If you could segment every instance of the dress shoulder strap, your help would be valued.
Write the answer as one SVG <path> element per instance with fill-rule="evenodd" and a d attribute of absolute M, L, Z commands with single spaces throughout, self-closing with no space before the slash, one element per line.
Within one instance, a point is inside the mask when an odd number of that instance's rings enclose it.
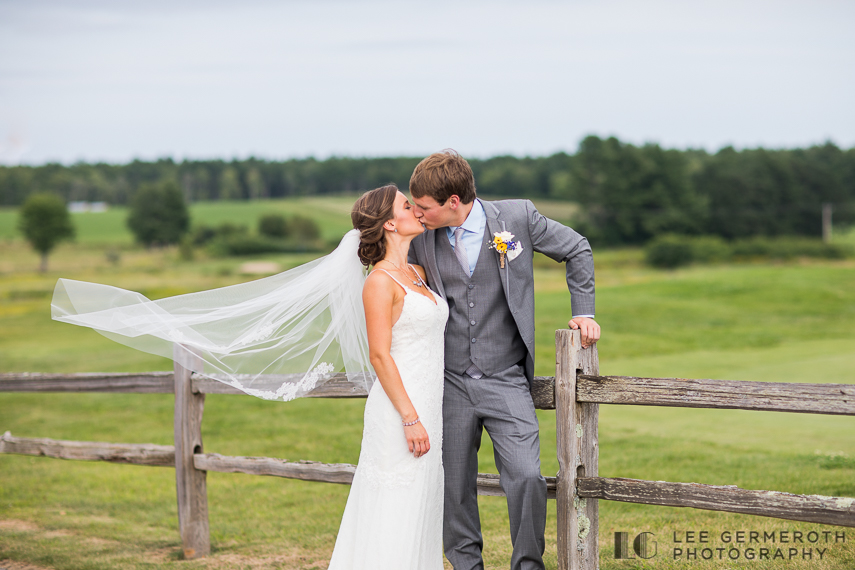
<path fill-rule="evenodd" d="M 408 266 L 413 272 L 416 277 L 421 284 L 421 286 L 427 287 L 427 286 L 426 282 L 422 279 L 421 275 L 415 269 L 412 264 L 408 264 Z"/>
<path fill-rule="evenodd" d="M 382 268 L 375 268 L 377 269 L 384 272 L 385 273 L 407 292 L 409 291 L 409 288 L 404 285 L 393 276 L 389 272 Z"/>

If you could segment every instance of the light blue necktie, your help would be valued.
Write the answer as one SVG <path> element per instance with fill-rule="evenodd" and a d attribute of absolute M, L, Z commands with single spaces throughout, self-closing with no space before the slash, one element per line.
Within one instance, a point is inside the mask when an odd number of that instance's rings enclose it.
<path fill-rule="evenodd" d="M 468 256 L 462 239 L 464 228 L 460 227 L 454 230 L 455 244 L 454 251 L 457 259 L 467 276 L 471 276 Z"/>

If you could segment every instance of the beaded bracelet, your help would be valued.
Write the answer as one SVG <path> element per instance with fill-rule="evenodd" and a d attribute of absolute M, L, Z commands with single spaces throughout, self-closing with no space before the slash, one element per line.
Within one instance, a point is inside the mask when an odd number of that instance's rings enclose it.
<path fill-rule="evenodd" d="M 414 425 L 420 422 L 420 420 L 417 416 L 417 418 L 411 422 L 402 422 L 402 425 L 406 427 L 409 427 Z"/>

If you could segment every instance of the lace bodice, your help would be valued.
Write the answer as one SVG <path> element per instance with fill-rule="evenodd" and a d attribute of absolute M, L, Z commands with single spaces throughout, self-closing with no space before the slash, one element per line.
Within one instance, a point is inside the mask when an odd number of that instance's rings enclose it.
<path fill-rule="evenodd" d="M 408 290 L 401 315 L 392 330 L 391 354 L 397 365 L 408 394 L 413 401 L 419 400 L 429 408 L 421 410 L 417 405 L 417 412 L 422 415 L 437 413 L 441 417 L 441 399 L 443 383 L 435 381 L 437 377 L 442 378 L 444 366 L 444 334 L 448 311 L 447 303 L 438 294 L 433 293 L 436 304 L 424 295 Z"/>

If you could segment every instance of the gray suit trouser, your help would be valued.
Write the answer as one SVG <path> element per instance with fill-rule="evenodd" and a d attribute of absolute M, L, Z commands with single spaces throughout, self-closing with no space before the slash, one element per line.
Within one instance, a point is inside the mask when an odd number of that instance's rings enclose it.
<path fill-rule="evenodd" d="M 501 485 L 507 496 L 512 547 L 511 570 L 540 570 L 544 568 L 542 557 L 545 546 L 544 539 L 547 497 L 545 480 L 540 471 L 539 426 L 523 367 L 515 365 L 492 376 L 475 379 L 446 370 L 443 403 L 443 461 L 445 473 L 444 516 L 444 548 L 446 556 L 456 570 L 470 570 L 483 569 L 482 552 L 483 546 L 477 500 L 478 451 L 481 442 L 482 428 L 486 429 L 494 445 L 495 461 L 501 477 Z"/>

